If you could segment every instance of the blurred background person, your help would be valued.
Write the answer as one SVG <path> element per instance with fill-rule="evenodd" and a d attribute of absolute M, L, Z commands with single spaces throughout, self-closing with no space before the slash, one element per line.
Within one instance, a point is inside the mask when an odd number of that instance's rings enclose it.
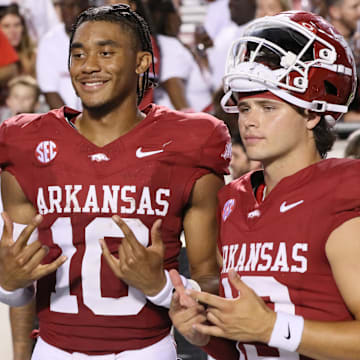
<path fill-rule="evenodd" d="M 17 65 L 19 58 L 15 50 L 11 45 L 4 33 L 0 30 L 0 47 L 1 51 L 0 62 L 0 106 L 4 104 L 4 102 L 6 95 L 6 86 L 9 80 L 13 77 L 17 75 L 18 71 L 18 67 Z"/>
<path fill-rule="evenodd" d="M 6 105 L 0 111 L 1 116 L 0 121 L 1 122 L 11 117 L 21 113 L 36 113 L 39 106 L 39 102 L 40 90 L 36 81 L 36 79 L 29 75 L 21 75 L 16 77 L 9 81 L 8 86 L 8 94 L 5 101 Z"/>
<path fill-rule="evenodd" d="M 209 88 L 209 79 L 205 68 L 200 68 L 200 60 L 192 50 L 190 46 L 184 44 L 180 38 L 180 32 L 182 24 L 182 19 L 178 9 L 171 0 L 148 0 L 147 2 L 152 22 L 154 26 L 160 50 L 161 57 L 160 74 L 159 73 L 160 86 L 155 91 L 155 102 L 178 110 L 187 111 L 202 111 L 209 103 L 211 99 L 211 91 Z"/>
<path fill-rule="evenodd" d="M 222 82 L 228 50 L 233 41 L 242 35 L 243 32 L 248 23 L 255 18 L 256 8 L 256 0 L 229 0 L 229 6 L 231 21 L 229 25 L 224 27 L 219 33 L 214 40 L 214 46 L 207 49 L 207 54 L 211 70 L 212 78 L 213 88 L 217 89 L 222 86 Z"/>
<path fill-rule="evenodd" d="M 89 6 L 88 0 L 57 0 L 61 10 L 62 18 L 64 22 L 57 25 L 49 31 L 46 35 L 41 38 L 38 47 L 36 65 L 37 80 L 43 94 L 44 93 L 46 101 L 50 109 L 59 108 L 64 105 L 66 105 L 74 109 L 81 110 L 81 106 L 80 101 L 75 92 L 72 86 L 68 69 L 69 37 L 73 23 L 78 15 Z"/>
<path fill-rule="evenodd" d="M 17 66 L 18 56 L 16 52 L 8 40 L 4 33 L 0 30 L 0 47 L 1 51 L 0 62 L 0 88 L 6 85 L 9 80 L 16 75 L 18 71 Z M 0 95 L 0 101 L 1 99 L 1 93 Z"/>
<path fill-rule="evenodd" d="M 204 27 L 208 35 L 213 39 L 217 38 L 216 37 L 222 29 L 230 24 L 231 20 L 229 6 L 229 0 L 207 0 L 208 5 L 206 15 L 204 21 Z"/>
<path fill-rule="evenodd" d="M 35 78 L 36 49 L 35 43 L 30 39 L 24 17 L 20 13 L 18 5 L 14 3 L 8 6 L 0 7 L 0 26 L 2 30 L 7 37 L 10 43 L 16 51 L 19 57 L 18 65 L 20 74 L 28 74 L 34 76 Z"/>
<path fill-rule="evenodd" d="M 243 143 L 241 138 L 239 134 L 232 137 L 232 157 L 230 163 L 230 168 L 232 180 L 234 180 L 251 171 L 257 169 L 261 168 L 261 162 L 257 161 L 250 160 L 247 154 Z"/>
<path fill-rule="evenodd" d="M 351 134 L 347 140 L 346 146 L 344 152 L 344 157 L 349 158 L 360 159 L 360 128 L 352 133 Z"/>
<path fill-rule="evenodd" d="M 357 30 L 358 21 L 360 20 L 360 0 L 325 0 L 326 7 L 327 11 L 327 15 L 328 19 L 331 23 L 350 44 Z"/>
<path fill-rule="evenodd" d="M 307 5 L 304 9 L 304 10 L 312 12 L 319 15 L 323 17 L 326 17 L 327 15 L 327 11 L 326 7 L 327 5 L 325 1 L 326 0 L 309 0 L 308 4 Z"/>
<path fill-rule="evenodd" d="M 193 67 L 188 80 L 187 87 L 187 93 L 191 106 L 197 111 L 209 112 L 212 106 L 212 100 L 215 90 L 213 86 L 212 73 L 208 59 L 206 49 L 213 46 L 213 42 L 203 25 L 198 24 L 195 28 L 193 36 L 193 43 L 189 47 L 196 62 L 196 66 Z"/>
<path fill-rule="evenodd" d="M 358 79 L 359 79 L 360 67 L 360 35 L 358 32 L 358 27 L 360 19 L 360 0 L 324 0 L 325 5 L 324 9 L 325 15 L 330 23 L 340 32 L 348 43 L 353 52 L 356 63 Z M 360 122 L 360 105 L 359 90 L 357 90 L 357 94 L 348 111 L 343 117 L 343 122 Z M 359 80 L 358 85 L 359 87 Z"/>
<path fill-rule="evenodd" d="M 270 16 L 275 15 L 282 11 L 286 11 L 291 10 L 291 0 L 256 0 L 256 10 L 255 17 L 257 18 L 265 16 Z"/>
<path fill-rule="evenodd" d="M 220 103 L 220 102 L 224 95 L 224 91 L 223 88 L 219 88 L 214 94 L 212 103 L 212 107 L 209 112 L 214 116 L 223 121 L 227 126 L 229 130 L 231 137 L 233 138 L 237 136 L 241 136 L 239 134 L 238 123 L 237 118 L 238 118 L 237 114 L 232 113 L 228 113 L 224 111 Z"/>
<path fill-rule="evenodd" d="M 60 21 L 54 7 L 53 0 L 0 0 L 0 6 L 9 5 L 15 2 L 19 6 L 21 14 L 24 16 L 29 33 L 29 34 L 33 41 L 38 42 L 42 36 L 46 33 L 53 27 L 57 25 Z"/>
<path fill-rule="evenodd" d="M 195 60 L 190 52 L 181 42 L 178 37 L 181 24 L 181 18 L 177 8 L 171 0 L 147 0 L 147 4 L 151 19 L 150 19 L 159 49 L 160 53 L 160 62 L 159 87 L 155 89 L 154 102 L 178 110 L 188 110 L 192 108 L 188 99 L 186 82 L 190 75 L 192 69 L 195 65 Z"/>

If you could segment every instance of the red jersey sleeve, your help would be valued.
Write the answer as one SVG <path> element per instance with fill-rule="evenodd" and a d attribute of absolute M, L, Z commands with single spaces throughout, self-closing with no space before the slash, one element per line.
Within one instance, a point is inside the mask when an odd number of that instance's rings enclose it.
<path fill-rule="evenodd" d="M 0 47 L 1 51 L 0 62 L 0 66 L 5 66 L 13 63 L 17 61 L 18 61 L 18 56 L 16 52 L 12 46 L 10 44 L 8 40 L 2 31 L 0 29 Z"/>
<path fill-rule="evenodd" d="M 200 157 L 200 162 L 203 167 L 209 169 L 213 172 L 221 176 L 229 173 L 229 164 L 231 157 L 231 143 L 230 136 L 228 130 L 226 126 L 222 121 L 218 121 L 214 129 L 211 133 L 206 142 L 202 145 Z"/>
<path fill-rule="evenodd" d="M 359 184 L 360 164 L 360 160 L 352 160 L 343 161 L 341 168 L 337 169 L 337 176 L 339 180 L 335 189 L 334 187 L 334 195 L 333 204 L 329 204 L 332 210 L 332 222 L 329 234 L 343 223 L 352 218 L 360 216 L 360 189 Z"/>
<path fill-rule="evenodd" d="M 29 134 L 27 127 L 34 119 L 39 118 L 39 114 L 21 114 L 5 120 L 0 126 L 0 168 L 9 172 L 16 176 L 19 169 L 22 165 L 25 158 L 24 149 L 25 144 L 29 141 Z M 37 132 L 39 128 L 37 128 L 32 131 Z"/>

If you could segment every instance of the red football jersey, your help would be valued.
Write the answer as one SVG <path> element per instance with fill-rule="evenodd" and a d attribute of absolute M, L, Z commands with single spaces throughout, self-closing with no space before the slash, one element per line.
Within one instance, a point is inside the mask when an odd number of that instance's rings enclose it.
<path fill-rule="evenodd" d="M 224 187 L 219 193 L 219 210 L 220 236 L 219 247 L 223 260 L 221 276 L 221 295 L 229 298 L 238 296 L 228 279 L 228 271 L 232 268 L 236 269 L 243 279 L 272 309 L 302 316 L 306 319 L 325 321 L 342 321 L 352 319 L 335 283 L 330 266 L 325 253 L 325 244 L 332 231 L 344 222 L 352 218 L 360 216 L 360 201 L 359 184 L 360 164 L 358 160 L 330 159 L 319 162 L 283 179 L 279 183 L 262 202 L 257 202 L 253 190 L 263 183 L 263 171 L 248 174 Z M 263 344 L 239 344 L 241 359 L 264 359 L 268 357 L 286 359 L 308 359 L 301 355 L 269 347 Z"/>
<path fill-rule="evenodd" d="M 227 172 L 229 157 L 229 136 L 225 125 L 220 121 L 206 114 L 185 114 L 151 104 L 146 110 L 147 117 L 127 134 L 103 147 L 98 147 L 80 135 L 71 123 L 76 118 L 77 112 L 64 108 L 44 114 L 21 115 L 3 122 L 0 129 L 0 166 L 14 175 L 28 198 L 44 219 L 39 228 L 39 239 L 51 249 L 45 261 L 50 262 L 62 253 L 69 258 L 56 272 L 37 282 L 37 308 L 40 325 L 40 335 L 47 342 L 62 349 L 90 354 L 104 354 L 146 347 L 156 342 L 169 333 L 170 325 L 167 309 L 158 307 L 147 301 L 142 293 L 117 279 L 102 257 L 99 239 L 104 237 L 113 254 L 117 254 L 117 246 L 122 236 L 122 232 L 111 219 L 112 214 L 119 214 L 127 223 L 143 245 L 147 246 L 151 243 L 150 230 L 153 223 L 157 218 L 163 218 L 162 235 L 166 247 L 165 268 L 176 268 L 180 245 L 179 236 L 182 230 L 182 219 L 194 182 L 206 173 L 213 172 L 221 176 Z M 72 120 L 68 121 L 64 118 L 64 112 Z"/>

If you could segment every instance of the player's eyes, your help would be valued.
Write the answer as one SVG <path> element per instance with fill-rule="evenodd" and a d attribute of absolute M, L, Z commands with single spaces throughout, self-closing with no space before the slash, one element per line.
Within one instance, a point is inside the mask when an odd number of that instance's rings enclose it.
<path fill-rule="evenodd" d="M 250 109 L 250 107 L 246 106 L 240 106 L 238 107 L 239 113 L 245 113 L 249 111 Z"/>
<path fill-rule="evenodd" d="M 79 59 L 83 58 L 85 55 L 86 54 L 79 52 L 75 52 L 77 53 L 72 53 L 72 58 Z"/>
<path fill-rule="evenodd" d="M 269 112 L 274 111 L 276 108 L 276 106 L 272 105 L 264 105 L 263 107 L 264 111 Z"/>
<path fill-rule="evenodd" d="M 102 51 L 101 54 L 102 56 L 107 57 L 108 57 L 114 54 L 114 52 L 110 51 Z"/>
<path fill-rule="evenodd" d="M 270 105 L 265 105 L 264 108 L 265 111 L 271 111 L 275 109 L 275 107 Z"/>

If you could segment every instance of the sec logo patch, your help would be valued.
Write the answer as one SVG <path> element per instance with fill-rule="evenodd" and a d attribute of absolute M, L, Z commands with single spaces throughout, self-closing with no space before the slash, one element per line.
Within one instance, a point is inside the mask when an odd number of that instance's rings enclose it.
<path fill-rule="evenodd" d="M 224 205 L 222 213 L 222 216 L 224 223 L 226 220 L 229 216 L 233 210 L 235 206 L 235 199 L 229 199 Z"/>
<path fill-rule="evenodd" d="M 57 150 L 57 146 L 54 141 L 49 140 L 45 140 L 47 141 L 41 141 L 37 146 L 35 150 L 35 156 L 38 161 L 42 164 L 47 164 L 54 160 L 58 152 Z"/>

